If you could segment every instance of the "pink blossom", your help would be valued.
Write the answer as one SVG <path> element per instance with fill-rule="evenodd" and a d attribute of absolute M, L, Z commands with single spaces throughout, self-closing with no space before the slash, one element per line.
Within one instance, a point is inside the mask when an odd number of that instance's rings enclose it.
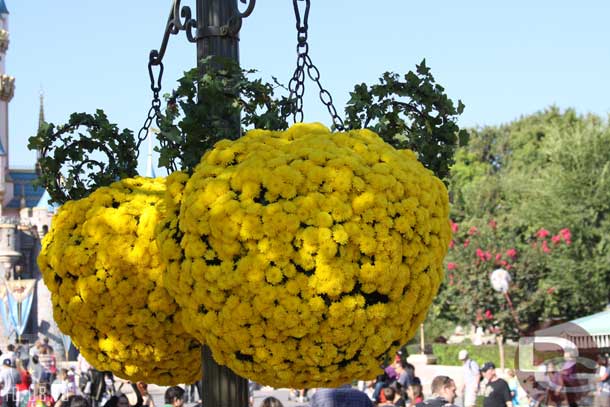
<path fill-rule="evenodd" d="M 555 287 L 551 287 L 547 289 L 547 294 L 553 294 L 556 289 Z"/>
<path fill-rule="evenodd" d="M 493 219 L 489 221 L 488 224 L 492 229 L 496 229 L 497 225 L 497 222 Z"/>
<path fill-rule="evenodd" d="M 497 261 L 500 261 L 502 257 L 502 254 L 501 253 L 497 253 L 495 257 L 496 262 Z"/>
<path fill-rule="evenodd" d="M 470 242 L 470 240 L 468 239 L 466 239 L 463 244 L 463 247 L 466 248 L 469 246 Z"/>
<path fill-rule="evenodd" d="M 506 255 L 509 257 L 514 259 L 517 255 L 517 253 L 516 249 L 512 248 L 506 251 Z"/>
<path fill-rule="evenodd" d="M 507 266 L 508 264 L 508 262 L 504 260 L 503 260 L 499 263 L 503 266 Z"/>
<path fill-rule="evenodd" d="M 565 242 L 567 246 L 571 244 L 571 232 L 568 228 L 564 228 L 559 231 L 559 233 Z"/>
<path fill-rule="evenodd" d="M 480 248 L 477 248 L 476 251 L 476 256 L 480 258 L 481 260 L 485 261 L 485 255 L 484 251 Z"/>
<path fill-rule="evenodd" d="M 493 319 L 493 315 L 489 309 L 485 311 L 485 317 L 490 320 Z"/>
<path fill-rule="evenodd" d="M 541 239 L 543 239 L 549 236 L 550 234 L 551 233 L 547 230 L 543 228 L 541 228 L 536 234 L 537 237 Z"/>
<path fill-rule="evenodd" d="M 457 264 L 452 262 L 448 262 L 450 263 L 447 263 L 447 268 L 449 271 L 454 270 L 457 268 Z"/>
<path fill-rule="evenodd" d="M 450 221 L 450 222 L 452 233 L 457 233 L 458 231 L 458 224 L 452 221 Z"/>
<path fill-rule="evenodd" d="M 492 254 L 488 251 L 487 250 L 484 254 L 485 260 L 491 260 L 492 256 Z"/>
<path fill-rule="evenodd" d="M 478 229 L 474 226 L 470 227 L 470 228 L 468 232 L 469 235 L 473 235 L 477 233 Z"/>
<path fill-rule="evenodd" d="M 554 235 L 551 239 L 552 243 L 556 245 L 560 243 L 562 239 L 561 235 Z"/>
<path fill-rule="evenodd" d="M 546 240 L 542 242 L 542 249 L 544 253 L 549 253 L 551 252 L 550 248 L 549 248 Z"/>
<path fill-rule="evenodd" d="M 454 248 L 455 244 L 455 243 L 452 239 L 449 243 L 449 248 L 452 249 Z"/>
<path fill-rule="evenodd" d="M 452 285 L 450 286 L 454 285 L 454 276 L 453 274 L 449 274 L 449 285 Z"/>

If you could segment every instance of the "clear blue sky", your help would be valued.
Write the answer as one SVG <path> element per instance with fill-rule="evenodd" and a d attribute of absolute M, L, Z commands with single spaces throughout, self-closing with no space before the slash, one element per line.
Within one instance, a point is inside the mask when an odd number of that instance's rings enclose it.
<path fill-rule="evenodd" d="M 610 3 L 601 0 L 580 2 L 555 0 L 497 2 L 485 1 L 440 2 L 337 0 L 312 0 L 310 20 L 310 55 L 321 71 L 323 84 L 334 96 L 338 110 L 342 111 L 354 83 L 375 81 L 384 70 L 405 73 L 425 58 L 435 77 L 452 99 L 464 101 L 466 109 L 459 122 L 461 127 L 500 124 L 555 104 L 562 108 L 574 107 L 580 112 L 593 112 L 605 116 L 610 112 Z M 65 123 L 72 111 L 91 112 L 102 107 L 113 122 L 136 131 L 141 127 L 151 99 L 147 69 L 148 52 L 159 46 L 172 0 L 116 0 L 94 1 L 41 0 L 37 1 L 5 0 L 10 13 L 10 46 L 7 57 L 7 73 L 16 77 L 16 92 L 10 107 L 11 166 L 33 166 L 35 154 L 26 150 L 27 138 L 35 133 L 37 127 L 40 89 L 44 88 L 46 120 L 57 124 Z M 261 76 L 269 81 L 273 74 L 286 84 L 294 69 L 296 34 L 291 0 L 259 0 L 253 15 L 245 20 L 241 33 L 241 62 L 244 67 L 258 69 Z M 165 59 L 164 91 L 170 91 L 183 71 L 195 66 L 195 49 L 181 33 L 172 37 Z M 331 124 L 326 112 L 318 100 L 313 83 L 307 82 L 304 119 Z M 184 0 L 182 4 L 194 6 L 195 1 Z"/>

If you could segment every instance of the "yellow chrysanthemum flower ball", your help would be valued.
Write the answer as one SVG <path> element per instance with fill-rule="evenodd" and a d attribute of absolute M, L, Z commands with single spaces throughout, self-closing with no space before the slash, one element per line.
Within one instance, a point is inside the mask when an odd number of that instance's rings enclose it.
<path fill-rule="evenodd" d="M 221 141 L 205 155 L 184 188 L 179 221 L 182 241 L 173 258 L 183 258 L 180 269 L 169 269 L 167 278 L 174 283 L 167 287 L 184 310 L 185 329 L 209 346 L 217 362 L 252 380 L 276 387 L 308 388 L 336 386 L 357 379 L 370 379 L 380 372 L 380 362 L 414 335 L 439 287 L 443 274 L 443 261 L 450 239 L 448 195 L 444 184 L 418 162 L 413 152 L 396 150 L 369 129 L 333 134 L 321 124 L 298 124 L 283 132 L 252 130 L 236 141 Z"/>
<path fill-rule="evenodd" d="M 182 252 L 180 245 L 182 238 L 182 233 L 179 229 L 178 223 L 182 198 L 184 189 L 189 177 L 185 172 L 178 171 L 169 175 L 166 179 L 166 190 L 165 197 L 166 209 L 163 217 L 157 227 L 157 233 L 156 238 L 162 259 L 165 263 L 168 270 L 164 275 L 164 279 L 165 285 L 173 287 L 172 293 L 191 292 L 192 279 L 186 278 L 185 274 L 180 273 L 182 261 Z"/>
<path fill-rule="evenodd" d="M 70 335 L 75 345 L 93 366 L 100 370 L 109 370 L 122 378 L 166 385 L 193 382 L 200 376 L 200 344 L 183 329 L 178 305 L 164 288 L 162 275 L 167 267 L 161 259 L 155 239 L 155 228 L 162 218 L 165 210 L 164 196 L 166 187 L 163 179 L 138 178 L 126 179 L 98 189 L 86 198 L 65 203 L 54 217 L 50 231 L 45 237 L 38 261 L 45 283 L 51 292 L 55 319 L 63 333 Z"/>

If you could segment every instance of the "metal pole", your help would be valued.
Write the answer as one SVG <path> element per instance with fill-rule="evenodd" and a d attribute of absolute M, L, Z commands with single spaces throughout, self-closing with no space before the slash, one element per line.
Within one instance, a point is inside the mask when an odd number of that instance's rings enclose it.
<path fill-rule="evenodd" d="M 237 0 L 198 0 L 196 10 L 198 29 L 197 52 L 197 59 L 198 63 L 204 58 L 210 56 L 219 56 L 232 59 L 239 63 L 239 44 L 238 33 L 231 34 L 227 32 L 227 24 L 235 15 L 234 13 L 237 9 Z"/>
<path fill-rule="evenodd" d="M 199 65 L 203 58 L 210 56 L 219 56 L 232 59 L 239 63 L 239 44 L 238 33 L 227 35 L 226 24 L 233 18 L 237 8 L 237 0 L 197 0 L 196 12 L 197 20 L 197 61 Z M 202 346 L 202 402 L 205 407 L 247 407 L 249 402 L 248 380 L 237 375 L 226 367 L 218 365 L 212 357 L 211 350 L 206 346 Z M 231 121 L 232 133 L 238 135 L 240 131 L 240 124 L 239 117 Z"/>

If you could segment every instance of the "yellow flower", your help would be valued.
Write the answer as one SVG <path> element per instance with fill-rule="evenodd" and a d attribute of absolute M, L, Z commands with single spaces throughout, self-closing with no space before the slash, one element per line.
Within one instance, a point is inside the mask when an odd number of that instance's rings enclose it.
<path fill-rule="evenodd" d="M 184 331 L 177 305 L 164 286 L 161 276 L 165 273 L 166 263 L 161 260 L 155 239 L 155 227 L 160 222 L 165 211 L 164 196 L 166 182 L 162 179 L 127 179 L 99 189 L 86 198 L 64 204 L 54 218 L 50 232 L 45 236 L 38 262 L 45 282 L 51 291 L 55 317 L 62 331 L 70 336 L 78 349 L 99 370 L 110 370 L 119 376 L 134 381 L 142 380 L 151 383 L 166 384 L 191 383 L 199 377 L 200 356 L 198 342 Z M 171 199 L 170 206 L 174 211 L 179 208 Z M 173 185 L 172 191 L 176 194 L 179 189 Z"/>
<path fill-rule="evenodd" d="M 183 310 L 184 329 L 211 348 L 215 359 L 244 377 L 275 387 L 332 387 L 357 379 L 370 379 L 378 373 L 381 360 L 411 338 L 439 287 L 443 270 L 442 263 L 450 238 L 448 199 L 445 186 L 417 161 L 413 152 L 397 151 L 368 129 L 333 134 L 321 124 L 298 124 L 283 132 L 254 130 L 235 141 L 222 141 L 206 153 L 188 181 L 181 178 L 183 189 L 172 186 L 167 188 L 182 196 L 179 211 L 172 209 L 173 216 L 159 232 L 158 243 L 169 266 L 165 278 L 167 288 Z"/>

